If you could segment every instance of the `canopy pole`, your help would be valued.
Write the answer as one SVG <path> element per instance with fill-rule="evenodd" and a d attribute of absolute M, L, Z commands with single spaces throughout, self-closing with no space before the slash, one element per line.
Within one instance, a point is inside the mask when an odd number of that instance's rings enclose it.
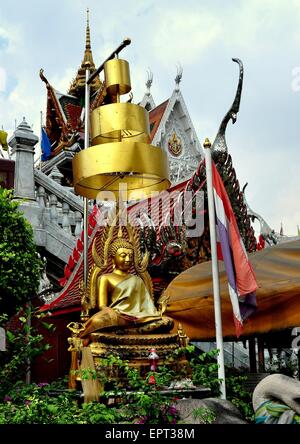
<path fill-rule="evenodd" d="M 88 198 L 84 197 L 84 215 L 83 220 L 84 242 L 84 294 L 86 295 L 87 288 L 88 274 Z M 89 122 L 90 100 L 90 85 L 88 81 L 90 74 L 90 70 L 87 66 L 86 71 L 85 94 L 85 122 L 84 145 L 84 149 L 87 149 L 89 146 Z"/>
<path fill-rule="evenodd" d="M 42 168 L 42 153 L 43 155 L 42 150 L 42 133 L 43 117 L 43 111 L 40 111 L 40 154 L 39 169 L 41 172 Z"/>

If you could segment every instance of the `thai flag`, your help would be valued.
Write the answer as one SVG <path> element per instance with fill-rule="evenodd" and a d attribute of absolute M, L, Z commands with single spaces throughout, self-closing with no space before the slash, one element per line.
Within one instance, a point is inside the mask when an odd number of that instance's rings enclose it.
<path fill-rule="evenodd" d="M 241 237 L 233 210 L 224 185 L 215 165 L 212 160 L 212 177 L 217 229 L 217 243 L 218 259 L 223 260 L 228 280 L 229 292 L 232 305 L 237 338 L 241 335 L 243 328 L 243 321 L 251 315 L 256 309 L 256 296 L 255 291 L 257 288 L 257 284 L 254 272 L 250 263 Z"/>

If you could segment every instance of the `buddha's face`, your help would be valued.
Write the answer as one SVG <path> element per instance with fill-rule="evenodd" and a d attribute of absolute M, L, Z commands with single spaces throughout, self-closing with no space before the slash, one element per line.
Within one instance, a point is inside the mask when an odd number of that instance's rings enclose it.
<path fill-rule="evenodd" d="M 119 248 L 116 253 L 114 257 L 114 262 L 116 269 L 118 269 L 124 271 L 128 271 L 133 261 L 133 251 L 132 249 L 124 248 Z"/>

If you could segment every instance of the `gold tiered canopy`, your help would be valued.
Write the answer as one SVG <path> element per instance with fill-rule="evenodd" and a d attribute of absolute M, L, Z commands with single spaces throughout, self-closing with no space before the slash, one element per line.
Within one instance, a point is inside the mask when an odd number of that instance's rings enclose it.
<path fill-rule="evenodd" d="M 167 154 L 159 147 L 155 147 L 150 145 L 148 112 L 141 106 L 131 103 L 120 103 L 120 96 L 129 92 L 131 88 L 129 66 L 127 61 L 116 58 L 107 61 L 104 65 L 105 82 L 107 94 L 112 98 L 112 103 L 116 98 L 117 102 L 97 107 L 91 114 L 91 137 L 93 146 L 82 151 L 75 156 L 73 162 L 73 174 L 75 191 L 81 195 L 93 199 L 99 198 L 99 191 L 109 191 L 118 196 L 121 184 L 127 186 L 127 200 L 135 200 L 149 196 L 151 192 L 165 190 L 170 186 Z"/>

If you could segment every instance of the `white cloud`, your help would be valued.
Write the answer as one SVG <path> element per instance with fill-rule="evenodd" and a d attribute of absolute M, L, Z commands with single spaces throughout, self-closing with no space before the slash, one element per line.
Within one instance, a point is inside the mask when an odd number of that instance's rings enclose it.
<path fill-rule="evenodd" d="M 6 88 L 6 70 L 2 67 L 0 67 L 0 92 L 4 92 Z"/>
<path fill-rule="evenodd" d="M 158 8 L 158 17 L 152 37 L 152 47 L 155 57 L 164 65 L 174 64 L 179 59 L 184 66 L 188 64 L 193 64 L 201 58 L 202 53 L 208 49 L 220 36 L 221 30 L 221 17 L 217 17 L 213 14 L 205 11 L 205 9 L 197 6 L 190 9 L 183 9 L 182 6 L 177 8 L 165 6 Z"/>
<path fill-rule="evenodd" d="M 75 70 L 73 67 L 69 67 L 65 68 L 61 74 L 56 74 L 50 78 L 46 77 L 52 86 L 58 91 L 62 93 L 66 93 L 68 90 L 73 79 L 76 77 L 78 66 Z M 46 87 L 45 90 L 46 92 Z"/>

